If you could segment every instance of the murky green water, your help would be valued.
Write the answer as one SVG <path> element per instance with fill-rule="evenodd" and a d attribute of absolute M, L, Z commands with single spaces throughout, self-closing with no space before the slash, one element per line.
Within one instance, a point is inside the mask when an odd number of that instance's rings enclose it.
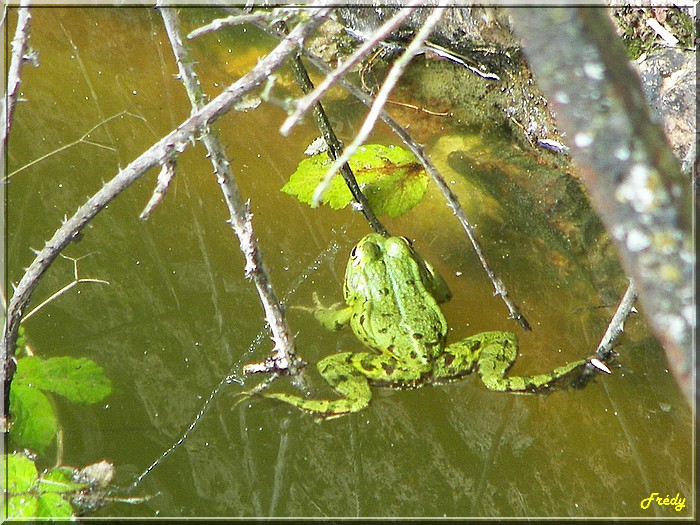
<path fill-rule="evenodd" d="M 630 320 L 615 372 L 581 391 L 559 392 L 544 398 L 488 393 L 474 377 L 453 384 L 410 391 L 376 391 L 372 406 L 364 413 L 321 424 L 278 404 L 258 399 L 233 408 L 239 385 L 226 385 L 187 441 L 144 479 L 133 495 L 156 495 L 140 505 L 114 504 L 97 513 L 105 516 L 691 516 L 692 501 L 680 512 L 655 505 L 644 511 L 639 502 L 654 492 L 693 498 L 693 420 L 666 367 L 664 355 L 638 318 Z M 115 388 L 105 405 L 86 407 L 55 400 L 64 433 L 64 463 L 80 466 L 106 458 L 117 467 L 116 485 L 126 487 L 184 432 L 212 390 L 232 370 L 239 375 L 242 363 L 263 358 L 272 346 L 266 338 L 251 354 L 248 349 L 264 326 L 256 291 L 243 276 L 243 260 L 203 147 L 197 144 L 178 160 L 178 175 L 164 202 L 147 223 L 137 219 L 152 191 L 157 173 L 150 173 L 103 211 L 65 255 L 80 259 L 80 276 L 108 280 L 110 285 L 84 284 L 47 306 L 25 324 L 33 348 L 37 355 L 90 357 L 104 367 Z M 189 115 L 189 103 L 180 83 L 158 12 L 152 9 L 34 9 L 30 42 L 39 54 L 39 68 L 24 67 L 22 94 L 9 145 L 8 169 L 10 173 L 72 142 L 109 117 L 127 111 L 91 132 L 88 142 L 79 142 L 13 175 L 7 188 L 8 273 L 14 283 L 58 225 L 106 180 Z M 452 216 L 435 191 L 411 213 L 386 225 L 393 232 L 415 238 L 420 249 L 446 276 L 455 298 L 444 308 L 454 340 L 483 330 L 504 329 L 519 331 L 522 353 L 513 369 L 517 373 L 542 372 L 592 353 L 625 286 L 610 259 L 595 259 L 587 245 L 573 246 L 525 193 L 496 181 L 519 159 L 523 186 L 542 175 L 535 163 L 496 134 L 485 142 L 444 119 L 430 123 L 436 131 L 427 141 L 435 161 L 460 194 L 494 266 L 535 329 L 525 335 L 507 316 Z M 254 223 L 276 289 L 294 305 L 310 305 L 314 290 L 329 303 L 341 299 L 341 278 L 349 248 L 369 227 L 352 211 L 312 210 L 279 191 L 317 133 L 309 121 L 284 139 L 277 132 L 285 113 L 266 103 L 254 111 L 230 113 L 217 124 L 244 196 L 251 199 Z M 203 87 L 212 96 L 247 70 L 274 42 L 256 32 L 239 28 L 220 41 L 214 35 L 193 42 Z M 288 318 L 302 356 L 311 363 L 336 350 L 360 347 L 350 332 L 326 333 L 305 311 L 290 308 Z M 354 102 L 340 101 L 328 106 L 343 139 L 350 139 L 366 110 Z M 72 262 L 60 258 L 51 268 L 33 298 L 34 306 L 72 279 Z M 576 242 L 597 242 L 597 229 L 587 225 L 569 232 Z M 187 28 L 212 15 L 200 9 L 186 13 Z M 279 84 L 292 83 L 285 69 L 279 73 Z M 374 140 L 398 143 L 382 131 Z M 45 466 L 54 461 L 51 453 L 39 462 Z M 308 375 L 323 393 L 314 372 Z"/>

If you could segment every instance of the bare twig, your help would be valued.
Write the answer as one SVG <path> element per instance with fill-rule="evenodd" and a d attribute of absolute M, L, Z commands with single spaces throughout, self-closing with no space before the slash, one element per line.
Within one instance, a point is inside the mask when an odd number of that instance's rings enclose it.
<path fill-rule="evenodd" d="M 0 125 L 0 159 L 4 158 L 4 151 L 12 123 L 14 110 L 17 100 L 19 91 L 21 70 L 23 65 L 26 60 L 26 53 L 28 48 L 29 30 L 29 25 L 31 17 L 27 1 L 22 1 L 21 6 L 18 10 L 18 21 L 14 37 L 11 44 L 12 50 L 10 64 L 8 72 L 6 96 L 2 99 L 1 113 L 0 117 L 2 121 Z"/>
<path fill-rule="evenodd" d="M 607 365 L 617 354 L 612 351 L 618 338 L 624 329 L 624 324 L 630 313 L 634 311 L 634 307 L 637 297 L 633 282 L 630 280 L 628 287 L 615 312 L 596 350 L 594 357 L 590 359 L 580 376 L 576 378 L 575 387 L 582 388 L 594 377 L 601 371 L 610 375 L 611 372 Z"/>
<path fill-rule="evenodd" d="M 432 11 L 419 31 L 401 56 L 396 60 L 388 74 L 371 107 L 368 115 L 352 143 L 348 146 L 340 157 L 333 162 L 324 177 L 315 190 L 312 199 L 312 205 L 318 205 L 332 178 L 341 166 L 350 159 L 362 144 L 366 141 L 382 111 L 388 97 L 405 69 L 414 56 L 419 53 L 430 34 L 443 15 L 444 9 L 437 8 Z"/>
<path fill-rule="evenodd" d="M 280 133 L 286 136 L 308 110 L 317 103 L 324 94 L 336 83 L 338 78 L 343 75 L 358 62 L 382 40 L 399 26 L 416 9 L 416 5 L 423 3 L 423 0 L 412 0 L 393 17 L 372 33 L 371 37 L 347 59 L 326 76 L 322 82 L 312 91 L 296 102 L 296 109 L 285 121 L 280 129 Z"/>
<path fill-rule="evenodd" d="M 293 337 L 288 327 L 281 307 L 264 265 L 260 249 L 253 231 L 252 218 L 248 203 L 244 203 L 218 136 L 213 130 L 207 128 L 201 138 L 207 150 L 230 213 L 229 222 L 238 238 L 246 260 L 245 271 L 246 277 L 252 280 L 256 286 L 275 345 L 270 359 L 265 361 L 271 366 L 269 370 L 294 376 L 298 375 L 303 366 L 303 362 L 296 354 L 293 344 Z M 179 72 L 189 97 L 194 113 L 201 107 L 204 95 L 181 38 L 176 9 L 160 7 L 160 9 L 177 63 Z M 319 11 L 312 15 L 318 20 L 322 19 L 327 11 Z"/>
<path fill-rule="evenodd" d="M 43 155 L 20 167 L 7 175 L 6 180 L 48 158 L 81 143 L 86 144 L 111 151 L 116 151 L 113 147 L 101 144 L 87 139 L 91 133 L 100 127 L 115 119 L 126 115 L 146 121 L 143 117 L 124 110 L 107 118 L 102 120 L 97 124 L 84 133 L 81 137 L 73 141 Z"/>
<path fill-rule="evenodd" d="M 270 74 L 282 65 L 289 54 L 297 50 L 304 37 L 314 30 L 320 22 L 320 17 L 311 17 L 306 23 L 300 24 L 274 49 L 244 76 L 232 84 L 219 95 L 169 133 L 123 169 L 77 210 L 75 214 L 61 225 L 32 262 L 16 287 L 8 308 L 0 350 L 3 361 L 0 380 L 5 383 L 6 393 L 14 373 L 13 356 L 22 315 L 41 277 L 58 255 L 100 211 L 123 191 L 150 169 L 165 162 L 173 151 L 182 152 L 190 145 L 193 137 L 230 110 L 234 103 L 266 80 Z"/>
<path fill-rule="evenodd" d="M 78 261 L 83 258 L 91 254 L 75 259 L 61 254 L 61 256 L 73 262 L 74 270 L 74 280 L 53 294 L 29 312 L 23 316 L 23 322 L 25 322 L 45 306 L 80 283 L 87 283 L 110 284 L 109 282 L 101 279 L 89 278 L 80 278 L 78 270 Z"/>

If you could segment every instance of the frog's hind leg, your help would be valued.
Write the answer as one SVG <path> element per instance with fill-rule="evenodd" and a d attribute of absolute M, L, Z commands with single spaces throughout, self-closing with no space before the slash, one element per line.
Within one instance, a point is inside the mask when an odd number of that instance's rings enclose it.
<path fill-rule="evenodd" d="M 557 368 L 548 373 L 529 376 L 517 376 L 505 377 L 506 373 L 516 359 L 518 347 L 516 335 L 508 332 L 487 332 L 470 337 L 448 346 L 440 359 L 440 365 L 435 369 L 447 379 L 450 375 L 455 378 L 465 374 L 476 368 L 484 385 L 490 390 L 495 391 L 530 393 L 542 391 L 550 388 L 554 383 L 566 378 L 588 362 L 585 360 L 577 361 Z"/>
<path fill-rule="evenodd" d="M 333 400 L 323 399 L 306 399 L 299 396 L 281 393 L 265 393 L 260 395 L 265 397 L 279 400 L 292 405 L 321 419 L 328 419 L 359 411 L 367 407 L 372 397 L 371 389 L 367 378 L 352 364 L 353 353 L 347 352 L 346 353 L 334 354 L 323 359 L 318 363 L 317 368 L 323 377 L 342 397 Z"/>

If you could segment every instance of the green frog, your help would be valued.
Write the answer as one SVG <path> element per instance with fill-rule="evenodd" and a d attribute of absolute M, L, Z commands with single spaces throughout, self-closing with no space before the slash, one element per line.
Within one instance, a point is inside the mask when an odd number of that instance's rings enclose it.
<path fill-rule="evenodd" d="M 587 360 L 576 361 L 544 374 L 519 377 L 505 377 L 506 372 L 517 357 L 517 339 L 514 333 L 497 331 L 479 333 L 452 344 L 446 345 L 447 323 L 438 304 L 449 299 L 451 294 L 442 276 L 420 256 L 407 239 L 402 237 L 385 237 L 373 232 L 362 238 L 352 250 L 347 266 L 344 283 L 345 305 L 323 308 L 315 297 L 315 317 L 327 328 L 335 330 L 349 324 L 355 335 L 370 350 L 363 352 L 344 352 L 325 357 L 316 365 L 324 380 L 341 396 L 336 399 L 307 399 L 296 395 L 264 392 L 262 396 L 288 403 L 321 419 L 328 419 L 359 411 L 367 407 L 372 397 L 371 387 L 410 388 L 453 381 L 476 370 L 486 388 L 496 391 L 531 393 L 549 388 L 551 384 L 587 364 Z"/>

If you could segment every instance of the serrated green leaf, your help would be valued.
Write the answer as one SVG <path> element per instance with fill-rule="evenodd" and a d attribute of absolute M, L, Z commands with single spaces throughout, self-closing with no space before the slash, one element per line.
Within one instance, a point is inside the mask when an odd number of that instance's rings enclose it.
<path fill-rule="evenodd" d="M 8 518 L 29 518 L 37 516 L 38 508 L 39 505 L 37 496 L 26 494 L 21 494 L 23 495 L 10 496 L 8 500 Z"/>
<path fill-rule="evenodd" d="M 33 461 L 24 455 L 15 453 L 10 455 L 5 455 L 4 458 L 7 463 L 7 472 L 8 494 L 20 494 L 28 492 L 34 488 L 38 480 L 38 471 Z"/>
<path fill-rule="evenodd" d="M 39 489 L 44 492 L 53 492 L 57 493 L 74 492 L 84 489 L 88 487 L 88 483 L 78 483 L 73 480 L 74 469 L 66 467 L 58 467 L 43 474 L 39 480 Z"/>
<path fill-rule="evenodd" d="M 73 514 L 72 506 L 58 494 L 54 493 L 45 493 L 40 496 L 38 502 L 37 517 L 46 518 L 64 518 L 71 517 Z"/>
<path fill-rule="evenodd" d="M 54 357 L 44 360 L 34 356 L 23 358 L 18 360 L 16 380 L 26 384 L 31 384 L 40 388 L 63 396 L 74 402 L 89 404 L 98 402 L 105 398 L 111 391 L 111 382 L 104 374 L 103 368 L 93 361 L 85 358 L 61 357 Z"/>
<path fill-rule="evenodd" d="M 36 387 L 13 381 L 10 392 L 10 404 L 13 423 L 10 430 L 10 439 L 19 446 L 36 450 L 41 453 L 50 445 L 58 430 L 58 422 L 54 411 L 47 397 Z"/>
<path fill-rule="evenodd" d="M 422 167 L 411 153 L 399 147 L 372 144 L 361 147 L 350 160 L 349 164 L 361 189 L 363 190 L 374 213 L 378 215 L 387 215 L 394 218 L 408 211 L 421 201 L 427 189 L 428 178 Z M 323 179 L 332 162 L 325 152 L 302 161 L 282 189 L 283 192 L 296 197 L 302 202 L 310 205 L 317 186 Z M 341 176 L 334 176 L 321 201 L 334 209 L 340 209 L 348 205 L 352 200 L 352 196 Z"/>

